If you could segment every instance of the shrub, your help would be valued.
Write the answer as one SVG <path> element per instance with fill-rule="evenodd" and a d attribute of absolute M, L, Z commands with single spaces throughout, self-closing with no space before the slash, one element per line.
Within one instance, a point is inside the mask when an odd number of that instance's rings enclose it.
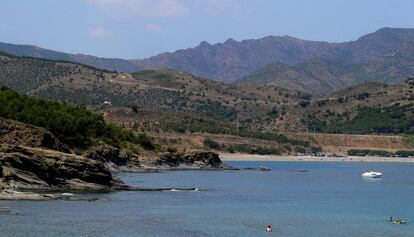
<path fill-rule="evenodd" d="M 391 152 L 386 151 L 382 150 L 378 150 L 360 149 L 352 149 L 347 151 L 348 155 L 357 156 L 379 156 L 388 157 L 393 156 L 393 153 Z"/>
<path fill-rule="evenodd" d="M 254 154 L 265 155 L 269 155 L 273 154 L 277 155 L 281 154 L 281 153 L 280 149 L 272 147 L 257 146 L 253 146 L 246 144 L 233 144 L 228 147 L 227 146 L 227 151 L 231 153 L 239 152 L 244 153 Z"/>
<path fill-rule="evenodd" d="M 177 152 L 177 148 L 173 147 L 167 147 L 167 152 L 172 153 L 173 153 Z"/>
<path fill-rule="evenodd" d="M 302 108 L 306 108 L 309 104 L 310 106 L 310 102 L 308 101 L 302 101 L 298 103 Z"/>
<path fill-rule="evenodd" d="M 229 146 L 228 148 L 227 146 L 227 150 L 226 148 L 227 152 L 231 153 L 235 153 L 235 151 L 233 147 L 234 146 Z"/>
<path fill-rule="evenodd" d="M 274 154 L 279 155 L 281 153 L 279 149 L 275 148 L 267 147 L 263 147 L 259 146 L 259 147 L 252 149 L 252 153 L 262 155 L 267 155 Z"/>
<path fill-rule="evenodd" d="M 205 147 L 213 149 L 218 149 L 220 148 L 220 144 L 213 140 L 209 138 L 205 138 L 203 143 Z"/>
<path fill-rule="evenodd" d="M 396 151 L 395 154 L 396 156 L 401 157 L 413 157 L 414 155 L 414 151 L 412 150 L 398 150 L 400 151 Z"/>
<path fill-rule="evenodd" d="M 356 98 L 359 100 L 364 100 L 365 98 L 369 98 L 370 94 L 366 92 L 359 94 Z"/>
<path fill-rule="evenodd" d="M 300 153 L 306 153 L 306 149 L 304 149 L 304 148 L 300 146 L 296 146 L 295 148 L 295 152 Z"/>

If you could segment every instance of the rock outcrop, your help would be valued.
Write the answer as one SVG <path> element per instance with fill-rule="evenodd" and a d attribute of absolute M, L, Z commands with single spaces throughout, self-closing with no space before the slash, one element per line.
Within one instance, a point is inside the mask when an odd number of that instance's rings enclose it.
<path fill-rule="evenodd" d="M 0 188 L 5 189 L 9 189 L 50 190 L 86 190 L 91 191 L 128 189 L 129 187 L 120 180 L 112 175 L 110 171 L 100 162 L 80 156 L 49 150 L 38 148 L 32 148 L 5 144 L 0 145 Z"/>
<path fill-rule="evenodd" d="M 185 152 L 166 153 L 162 154 L 155 162 L 155 166 L 156 165 L 162 168 L 189 169 L 232 169 L 223 163 L 219 157 L 218 153 L 203 151 L 183 151 Z"/>
<path fill-rule="evenodd" d="M 126 171 L 141 171 L 140 163 L 138 159 L 138 155 L 128 151 L 119 149 L 115 147 L 107 145 L 101 145 L 99 146 L 93 147 L 86 151 L 83 155 L 87 158 L 101 162 L 109 169 L 113 172 Z"/>
<path fill-rule="evenodd" d="M 158 170 L 173 169 L 227 169 L 232 168 L 225 165 L 220 159 L 218 154 L 213 152 L 193 151 L 183 151 L 171 153 L 167 152 L 159 154 L 155 152 L 151 155 L 154 157 L 159 157 L 140 161 L 138 155 L 136 154 L 107 145 L 99 145 L 101 146 L 94 147 L 83 153 L 83 156 L 103 163 L 110 171 L 115 172 L 154 172 Z"/>
<path fill-rule="evenodd" d="M 22 123 L 15 121 L 5 119 L 0 117 L 0 143 L 23 146 L 32 147 L 41 147 L 59 151 L 68 152 L 68 151 L 56 137 L 50 132 L 46 129 Z"/>

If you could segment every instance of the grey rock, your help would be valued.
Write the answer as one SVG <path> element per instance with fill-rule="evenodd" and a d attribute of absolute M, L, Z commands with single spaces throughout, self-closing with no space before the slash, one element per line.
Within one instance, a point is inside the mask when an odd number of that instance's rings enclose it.
<path fill-rule="evenodd" d="M 204 151 L 186 151 L 182 152 L 178 152 L 172 153 L 168 152 L 161 154 L 159 158 L 155 161 L 155 165 L 163 168 L 184 169 L 231 169 L 232 167 L 226 165 L 222 162 L 217 153 Z"/>
<path fill-rule="evenodd" d="M 106 190 L 127 189 L 130 188 L 120 180 L 111 174 L 109 170 L 103 166 L 101 162 L 75 155 L 50 150 L 2 144 L 0 147 L 0 188 L 7 189 L 52 190 L 86 190 L 91 191 Z"/>

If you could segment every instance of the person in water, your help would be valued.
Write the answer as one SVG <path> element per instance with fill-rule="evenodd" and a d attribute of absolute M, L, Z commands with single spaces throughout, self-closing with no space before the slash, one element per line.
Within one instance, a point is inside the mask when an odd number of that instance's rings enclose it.
<path fill-rule="evenodd" d="M 394 217 L 390 216 L 389 221 L 392 222 L 393 222 L 393 218 Z"/>
<path fill-rule="evenodd" d="M 267 225 L 266 228 L 266 232 L 272 232 L 272 226 L 271 225 Z"/>

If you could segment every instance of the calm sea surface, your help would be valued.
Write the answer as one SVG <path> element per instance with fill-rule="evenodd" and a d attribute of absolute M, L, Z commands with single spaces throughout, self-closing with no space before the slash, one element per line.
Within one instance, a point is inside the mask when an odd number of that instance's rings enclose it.
<path fill-rule="evenodd" d="M 120 174 L 121 178 L 128 184 L 145 187 L 200 187 L 200 192 L 120 192 L 101 194 L 84 194 L 79 197 L 94 197 L 106 199 L 106 202 L 67 201 L 1 201 L 0 206 L 9 207 L 14 214 L 0 216 L 0 236 L 42 237 L 79 236 L 112 236 L 116 237 L 175 236 L 179 237 L 192 236 L 294 236 L 310 237 L 333 236 L 354 237 L 358 236 L 395 237 L 414 236 L 414 164 L 346 163 L 257 162 L 229 162 L 235 167 L 256 167 L 262 165 L 268 166 L 273 170 L 269 172 L 253 171 L 182 171 L 146 174 Z M 361 178 L 361 171 L 368 168 L 376 169 L 384 173 L 384 178 L 371 180 Z M 407 225 L 395 225 L 388 222 L 389 216 L 399 216 L 407 221 Z M 272 224 L 274 232 L 269 234 L 264 232 L 265 224 Z M 305 169 L 310 172 L 295 172 L 296 169 Z"/>

